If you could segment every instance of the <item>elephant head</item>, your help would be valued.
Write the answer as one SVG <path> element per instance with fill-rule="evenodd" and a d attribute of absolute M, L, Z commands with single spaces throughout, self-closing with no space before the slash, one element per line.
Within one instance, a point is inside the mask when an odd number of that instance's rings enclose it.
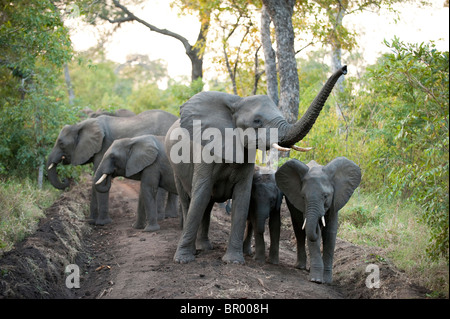
<path fill-rule="evenodd" d="M 331 76 L 303 116 L 294 124 L 288 123 L 272 100 L 266 95 L 243 97 L 220 92 L 202 92 L 197 94 L 181 106 L 180 117 L 180 126 L 188 131 L 193 140 L 196 134 L 195 123 L 201 123 L 198 132 L 205 132 L 209 129 L 220 130 L 222 138 L 227 136 L 227 129 L 241 129 L 244 133 L 249 127 L 258 133 L 253 136 L 239 137 L 243 146 L 256 145 L 256 148 L 266 150 L 273 146 L 281 150 L 286 150 L 305 137 L 314 124 L 335 84 L 340 76 L 347 73 L 347 68 L 345 65 Z M 227 141 L 222 139 L 220 155 L 229 162 L 235 162 L 235 158 L 226 158 L 230 153 L 230 149 L 227 149 Z M 261 129 L 267 129 L 272 128 L 277 129 L 278 138 L 275 142 L 271 137 L 271 130 L 264 130 L 265 136 L 258 135 Z M 207 145 L 210 141 L 206 139 L 201 139 L 202 146 Z M 236 144 L 232 144 L 232 150 L 236 150 Z"/>
<path fill-rule="evenodd" d="M 93 156 L 101 150 L 103 142 L 104 133 L 96 119 L 88 119 L 74 125 L 67 125 L 63 127 L 47 160 L 48 176 L 51 183 L 55 188 L 64 189 L 69 186 L 69 182 L 66 179 L 61 182 L 57 174 L 56 168 L 59 163 L 77 165 L 82 165 L 91 162 Z"/>
<path fill-rule="evenodd" d="M 337 228 L 337 212 L 347 203 L 354 191 L 360 183 L 361 179 L 361 172 L 359 167 L 353 162 L 344 157 L 337 157 L 325 166 L 318 165 L 315 161 L 311 161 L 307 165 L 295 159 L 291 159 L 278 169 L 275 176 L 276 180 L 278 186 L 288 199 L 299 211 L 303 213 L 303 223 L 302 227 L 306 232 L 306 237 L 312 242 L 317 241 L 320 233 L 319 228 L 321 227 L 318 221 L 321 221 L 323 227 L 328 227 Z"/>
<path fill-rule="evenodd" d="M 117 176 L 123 176 L 128 178 L 139 173 L 154 162 L 159 154 L 159 149 L 151 135 L 144 135 L 133 138 L 126 138 L 115 140 L 105 153 L 95 173 L 94 178 L 96 190 L 100 192 L 108 192 L 111 185 L 111 178 Z"/>

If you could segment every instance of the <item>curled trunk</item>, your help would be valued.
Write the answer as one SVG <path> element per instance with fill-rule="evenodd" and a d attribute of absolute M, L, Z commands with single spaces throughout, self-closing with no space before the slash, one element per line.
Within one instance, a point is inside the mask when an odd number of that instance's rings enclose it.
<path fill-rule="evenodd" d="M 49 157 L 48 158 L 46 166 L 47 170 L 47 175 L 50 182 L 55 188 L 62 190 L 66 189 L 70 184 L 69 180 L 65 179 L 61 181 L 57 173 L 57 165 L 62 161 L 63 155 L 63 154 L 57 151 L 53 150 Z"/>
<path fill-rule="evenodd" d="M 327 81 L 324 86 L 316 97 L 300 120 L 299 119 L 296 123 L 291 125 L 286 123 L 286 127 L 284 128 L 282 134 L 280 138 L 279 145 L 283 147 L 289 147 L 299 141 L 303 139 L 308 133 L 314 124 L 322 109 L 325 103 L 333 88 L 340 76 L 347 73 L 347 66 L 343 66 L 343 67 L 335 72 Z"/>

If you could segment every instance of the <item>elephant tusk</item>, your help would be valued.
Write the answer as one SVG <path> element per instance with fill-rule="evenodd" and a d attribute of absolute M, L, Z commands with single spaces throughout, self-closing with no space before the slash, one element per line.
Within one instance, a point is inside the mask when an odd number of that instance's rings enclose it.
<path fill-rule="evenodd" d="M 305 217 L 304 222 L 302 228 L 302 230 L 304 230 L 306 225 L 306 219 Z"/>
<path fill-rule="evenodd" d="M 281 147 L 281 146 L 276 143 L 273 143 L 272 146 L 273 147 L 278 150 L 281 151 L 286 151 L 284 152 L 290 151 L 290 148 Z"/>
<path fill-rule="evenodd" d="M 50 170 L 54 167 L 54 163 L 51 163 L 48 168 L 48 170 Z"/>
<path fill-rule="evenodd" d="M 305 148 L 294 145 L 292 145 L 291 148 L 297 151 L 303 152 L 307 152 L 313 149 L 312 147 L 307 147 Z"/>
<path fill-rule="evenodd" d="M 324 228 L 326 226 L 325 219 L 323 215 L 321 218 L 323 226 Z"/>
<path fill-rule="evenodd" d="M 107 174 L 103 174 L 99 180 L 95 183 L 95 185 L 99 185 L 100 184 L 106 179 L 108 175 Z"/>

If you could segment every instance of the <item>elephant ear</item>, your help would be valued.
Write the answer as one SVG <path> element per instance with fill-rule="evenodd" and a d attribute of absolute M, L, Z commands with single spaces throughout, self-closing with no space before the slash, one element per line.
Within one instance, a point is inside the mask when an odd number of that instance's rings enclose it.
<path fill-rule="evenodd" d="M 126 177 L 132 176 L 140 172 L 155 161 L 158 156 L 159 150 L 153 139 L 149 138 L 144 138 L 140 137 L 137 141 L 135 141 L 131 144 L 126 165 L 126 172 L 125 170 Z"/>
<path fill-rule="evenodd" d="M 191 140 L 197 141 L 201 141 L 202 147 L 211 142 L 208 140 L 204 140 L 199 136 L 195 135 L 199 133 L 201 134 L 207 129 L 218 129 L 221 134 L 222 140 L 216 141 L 213 137 L 214 145 L 220 143 L 221 152 L 220 156 L 224 159 L 228 152 L 225 151 L 225 144 L 223 139 L 225 136 L 225 128 L 235 129 L 236 127 L 233 115 L 239 102 L 243 99 L 236 95 L 220 92 L 200 92 L 191 98 L 180 107 L 180 126 L 189 132 Z"/>
<path fill-rule="evenodd" d="M 336 212 L 338 211 L 347 203 L 354 191 L 359 185 L 361 181 L 361 171 L 359 167 L 352 161 L 344 157 L 338 157 L 333 160 L 326 165 L 323 170 L 330 178 L 334 186 L 334 197 L 333 202 L 334 208 Z"/>
<path fill-rule="evenodd" d="M 299 193 L 303 186 L 303 180 L 304 176 L 308 173 L 309 169 L 307 165 L 300 161 L 296 159 L 291 159 L 284 164 L 279 168 L 275 174 L 275 178 L 277 185 L 279 188 L 293 205 L 300 211 L 305 212 L 305 204 Z"/>
<path fill-rule="evenodd" d="M 104 133 L 96 119 L 88 119 L 78 124 L 79 127 L 77 141 L 72 158 L 72 165 L 81 165 L 85 163 L 97 153 L 101 151 L 104 137 Z"/>

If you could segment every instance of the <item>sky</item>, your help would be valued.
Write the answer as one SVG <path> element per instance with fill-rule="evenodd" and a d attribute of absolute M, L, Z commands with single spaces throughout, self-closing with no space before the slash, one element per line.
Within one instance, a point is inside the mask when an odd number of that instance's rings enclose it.
<path fill-rule="evenodd" d="M 372 12 L 366 12 L 356 15 L 349 15 L 344 18 L 344 24 L 359 33 L 357 42 L 366 62 L 372 65 L 380 54 L 388 50 L 383 44 L 383 39 L 390 40 L 396 35 L 404 42 L 418 43 L 433 40 L 441 51 L 449 51 L 449 8 L 443 6 L 445 0 L 429 0 L 433 6 L 419 8 L 413 4 L 402 4 L 395 7 L 399 12 L 399 22 L 395 23 L 393 15 L 384 10 L 378 13 Z M 125 63 L 126 55 L 134 53 L 147 54 L 151 60 L 161 59 L 166 61 L 170 77 L 180 79 L 184 77 L 190 80 L 191 64 L 180 41 L 167 36 L 152 32 L 144 26 L 136 22 L 123 24 L 113 35 L 107 46 L 107 58 L 118 63 Z M 132 8 L 135 15 L 162 29 L 166 28 L 187 38 L 191 44 L 195 43 L 199 29 L 199 23 L 196 16 L 180 15 L 169 6 L 170 1 L 158 0 L 147 0 L 144 5 Z M 96 44 L 98 35 L 93 27 L 86 27 L 76 19 L 69 19 L 65 22 L 71 29 L 71 36 L 73 44 L 75 50 L 84 50 Z M 208 53 L 205 54 L 204 77 L 206 79 L 214 77 L 214 68 L 208 60 Z"/>

